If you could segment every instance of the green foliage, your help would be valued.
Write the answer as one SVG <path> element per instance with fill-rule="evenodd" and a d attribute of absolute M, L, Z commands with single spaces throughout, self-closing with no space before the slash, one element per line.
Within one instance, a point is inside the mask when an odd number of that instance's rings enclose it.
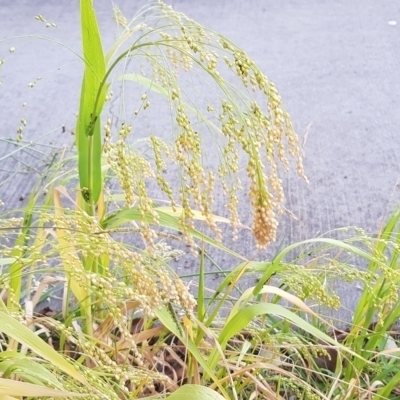
<path fill-rule="evenodd" d="M 82 34 L 83 54 L 85 66 L 80 99 L 80 109 L 77 121 L 76 136 L 76 143 L 78 152 L 79 178 L 81 193 L 84 200 L 91 206 L 97 203 L 102 189 L 101 158 L 101 121 L 100 117 L 105 98 L 106 87 L 105 84 L 106 65 L 103 53 L 100 34 L 95 13 L 92 2 L 92 0 L 83 0 L 80 2 L 81 28 Z"/>
<path fill-rule="evenodd" d="M 171 400 L 184 400 L 190 398 L 194 400 L 221 400 L 225 398 L 214 391 L 203 386 L 195 385 L 186 385 L 179 388 L 178 390 L 168 397 Z"/>
<path fill-rule="evenodd" d="M 54 161 L 34 190 L 20 219 L 5 213 L 0 220 L 0 234 L 5 243 L 0 250 L 1 279 L 0 326 L 2 351 L 0 358 L 0 398 L 43 397 L 84 397 L 92 399 L 131 399 L 141 397 L 211 399 L 260 399 L 269 398 L 338 399 L 397 398 L 400 373 L 398 344 L 392 330 L 400 314 L 398 261 L 400 211 L 396 212 L 376 239 L 357 230 L 353 238 L 339 230 L 335 238 L 320 237 L 293 244 L 279 251 L 272 260 L 252 261 L 223 245 L 220 224 L 230 224 L 235 237 L 242 227 L 238 213 L 239 167 L 244 162 L 248 180 L 247 188 L 253 215 L 252 232 L 260 249 L 274 241 L 283 195 L 280 173 L 289 169 L 289 155 L 294 159 L 298 174 L 305 178 L 296 134 L 275 87 L 244 51 L 222 36 L 208 30 L 161 2 L 148 4 L 129 25 L 118 9 L 114 17 L 123 30 L 108 53 L 104 52 L 92 0 L 80 0 L 84 70 L 76 129 L 76 153 L 67 159 L 64 154 Z M 340 299 L 331 286 L 335 279 L 359 284 L 363 290 L 349 330 L 338 330 L 320 310 L 329 308 L 336 312 L 340 306 Z M 196 296 L 168 264 L 182 254 L 176 243 L 189 245 L 198 268 Z M 219 266 L 224 276 L 215 292 L 206 288 L 206 262 L 212 260 L 208 248 L 220 250 L 240 260 L 238 266 Z M 143 118 L 157 122 L 158 109 L 164 104 L 171 111 L 171 121 L 158 136 L 152 134 L 131 143 Z M 54 313 L 44 309 L 41 315 L 34 315 L 39 301 L 51 295 L 48 285 L 63 289 L 62 308 Z M 116 86 L 123 94 L 127 85 L 134 86 L 129 98 L 123 98 L 118 122 L 107 114 L 107 105 Z M 211 137 L 221 151 L 218 164 L 206 169 L 203 146 Z M 217 216 L 212 213 L 213 193 L 221 189 L 227 202 L 228 217 Z M 189 77 L 195 76 L 208 90 L 203 102 L 198 101 L 199 93 Z M 152 181 L 157 185 L 162 199 L 149 196 Z M 238 287 L 256 277 L 257 283 L 240 292 Z M 172 164 L 173 180 L 181 182 L 175 187 L 166 171 Z M 127 103 L 136 110 L 128 114 Z M 214 233 L 205 235 L 204 225 Z"/>

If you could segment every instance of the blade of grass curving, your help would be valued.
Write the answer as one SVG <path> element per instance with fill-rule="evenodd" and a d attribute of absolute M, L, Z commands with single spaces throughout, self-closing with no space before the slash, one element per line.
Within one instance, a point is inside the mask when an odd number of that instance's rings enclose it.
<path fill-rule="evenodd" d="M 215 306 L 214 301 L 217 298 L 215 294 L 209 303 L 209 309 L 211 309 L 211 312 L 208 318 L 205 322 L 205 326 L 208 327 L 214 322 L 218 314 L 224 305 L 225 305 L 228 298 L 232 291 L 236 289 L 238 283 L 245 273 L 250 262 L 240 264 L 241 269 L 236 269 L 237 273 L 232 277 L 232 279 L 227 282 L 226 289 L 222 296 L 220 296 Z M 221 293 L 219 286 L 218 293 Z"/>
<path fill-rule="evenodd" d="M 220 394 L 209 388 L 204 386 L 191 384 L 187 384 L 178 388 L 175 392 L 168 396 L 168 399 L 175 400 L 185 400 L 189 399 L 194 400 L 222 400 L 227 399 Z"/>
<path fill-rule="evenodd" d="M 101 137 L 100 114 L 104 104 L 106 87 L 103 81 L 106 74 L 106 68 L 99 29 L 97 22 L 92 0 L 80 0 L 81 25 L 83 52 L 85 63 L 84 73 L 81 91 L 80 106 L 76 129 L 76 137 L 78 153 L 79 178 L 80 182 L 81 194 L 85 201 L 91 205 L 95 204 L 99 198 L 102 186 L 101 161 Z"/>
<path fill-rule="evenodd" d="M 264 303 L 256 304 L 243 308 L 233 316 L 223 328 L 219 336 L 218 340 L 223 350 L 225 349 L 227 344 L 230 339 L 239 333 L 252 321 L 257 317 L 263 315 L 272 315 L 280 317 L 287 321 L 291 322 L 306 332 L 310 333 L 315 337 L 327 343 L 331 344 L 356 357 L 363 358 L 355 353 L 315 327 L 291 311 L 278 304 Z M 209 358 L 208 363 L 209 367 L 213 370 L 219 362 L 220 355 L 218 350 L 214 349 Z"/>
<path fill-rule="evenodd" d="M 17 400 L 18 398 L 25 397 L 30 398 L 33 396 L 49 396 L 56 398 L 61 397 L 87 397 L 87 395 L 72 392 L 62 391 L 57 390 L 48 388 L 43 386 L 23 382 L 19 381 L 0 378 L 0 399 L 3 400 L 13 399 Z"/>
<path fill-rule="evenodd" d="M 163 87 L 155 82 L 151 79 L 147 78 L 142 75 L 130 73 L 128 75 L 128 73 L 120 76 L 115 79 L 117 81 L 130 81 L 138 83 L 155 92 L 163 95 L 167 97 L 169 96 L 169 94 L 168 90 Z"/>
<path fill-rule="evenodd" d="M 142 212 L 136 208 L 131 208 L 129 209 L 122 209 L 104 219 L 101 224 L 104 229 L 114 229 L 119 227 L 122 225 L 131 221 L 139 221 L 143 219 Z M 226 247 L 222 244 L 203 234 L 195 229 L 190 229 L 189 231 L 193 237 L 224 251 L 242 260 L 246 260 L 243 256 Z M 156 208 L 154 209 L 159 215 L 159 225 L 163 227 L 179 231 L 181 230 L 178 218 L 171 215 Z M 145 213 L 144 216 L 146 223 L 153 224 L 153 218 L 149 213 Z"/>
<path fill-rule="evenodd" d="M 208 304 L 211 312 L 208 318 L 204 323 L 208 328 L 211 325 L 217 316 L 220 310 L 224 305 L 232 290 L 237 288 L 236 284 L 241 278 L 245 274 L 261 272 L 268 270 L 272 276 L 274 273 L 278 272 L 281 266 L 277 266 L 274 270 L 270 269 L 272 262 L 265 262 L 247 261 L 247 262 L 239 264 L 236 268 L 227 275 L 218 287 Z"/>
<path fill-rule="evenodd" d="M 35 353 L 84 385 L 89 386 L 87 381 L 79 371 L 62 356 L 27 327 L 8 314 L 0 310 L 0 331 L 4 333 L 9 337 L 26 346 L 32 350 Z"/>
<path fill-rule="evenodd" d="M 58 187 L 54 189 L 54 210 L 55 214 L 58 219 L 58 226 L 56 226 L 56 234 L 60 248 L 60 254 L 64 269 L 68 280 L 68 284 L 79 303 L 82 312 L 86 318 L 84 322 L 86 327 L 85 332 L 90 333 L 92 329 L 90 295 L 87 289 L 89 285 L 85 278 L 84 269 L 80 262 L 75 249 L 68 239 L 66 232 L 67 226 L 62 224 L 63 219 L 66 218 L 62 205 L 60 194 L 64 189 Z M 75 277 L 77 273 L 79 273 L 80 281 L 78 282 Z"/>
<path fill-rule="evenodd" d="M 0 258 L 0 265 L 1 267 L 5 265 L 8 265 L 14 263 L 16 260 L 16 258 L 6 257 L 8 258 Z"/>
<path fill-rule="evenodd" d="M 384 254 L 384 252 L 387 247 L 387 241 L 391 238 L 400 219 L 400 210 L 397 210 L 389 219 L 379 236 L 380 237 L 378 238 L 383 240 L 377 242 L 377 244 L 374 251 L 380 255 Z"/>
<path fill-rule="evenodd" d="M 157 211 L 161 211 L 169 215 L 173 216 L 177 218 L 181 216 L 183 211 L 183 209 L 179 207 L 175 207 L 175 212 L 172 207 L 162 206 L 158 207 L 157 206 Z M 192 210 L 193 216 L 191 217 L 195 220 L 204 221 L 206 221 L 206 218 L 202 215 L 200 211 L 194 210 Z M 216 222 L 231 224 L 231 221 L 227 218 L 223 217 L 213 214 L 213 220 Z M 240 226 L 244 228 L 246 227 L 242 226 Z"/>
<path fill-rule="evenodd" d="M 389 245 L 394 243 L 399 245 L 400 239 L 400 233 L 398 229 L 400 218 L 400 210 L 398 210 L 390 217 L 386 225 L 383 230 L 380 234 L 374 248 L 374 255 L 379 259 L 385 256 L 386 251 L 389 249 Z M 399 256 L 399 251 L 393 251 L 391 255 L 392 257 L 389 264 L 392 269 L 396 269 L 398 267 L 397 260 Z M 374 264 L 375 263 L 370 263 L 369 270 L 375 271 L 379 266 Z"/>
<path fill-rule="evenodd" d="M 279 299 L 283 299 L 295 305 L 299 309 L 323 321 L 322 318 L 309 307 L 298 297 L 278 287 L 269 285 L 265 285 L 260 292 L 260 294 L 271 294 L 278 295 Z M 244 292 L 236 302 L 232 308 L 227 320 L 228 321 L 236 315 L 247 303 L 253 296 L 253 288 L 251 287 L 244 291 Z"/>
<path fill-rule="evenodd" d="M 381 263 L 378 259 L 372 255 L 358 248 L 343 241 L 335 239 L 323 238 L 317 238 L 315 239 L 310 239 L 299 242 L 288 246 L 284 249 L 273 259 L 272 264 L 274 268 L 281 264 L 286 255 L 296 248 L 302 246 L 306 244 L 317 243 L 325 243 L 352 253 L 361 257 L 371 262 Z M 271 275 L 270 271 L 266 270 L 264 275 L 259 281 L 257 285 L 254 288 L 253 295 L 258 295 L 260 291 Z"/>
<path fill-rule="evenodd" d="M 210 303 L 212 303 L 219 294 L 229 285 L 234 281 L 237 280 L 237 276 L 245 273 L 247 274 L 264 273 L 263 278 L 267 281 L 275 274 L 282 270 L 284 266 L 274 264 L 269 261 L 248 261 L 238 265 L 237 267 L 227 275 L 218 287 L 215 293 L 211 298 Z"/>
<path fill-rule="evenodd" d="M 39 385 L 44 385 L 48 384 L 52 387 L 59 390 L 64 390 L 63 385 L 56 379 L 55 375 L 51 372 L 43 365 L 39 363 L 28 357 L 20 357 L 20 358 L 11 362 L 3 372 L 1 377 L 10 379 L 12 375 L 17 376 L 25 382 L 34 384 Z"/>

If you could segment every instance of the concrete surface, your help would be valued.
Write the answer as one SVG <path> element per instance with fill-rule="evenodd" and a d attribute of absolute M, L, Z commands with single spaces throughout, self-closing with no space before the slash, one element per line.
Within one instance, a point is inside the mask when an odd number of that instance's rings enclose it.
<path fill-rule="evenodd" d="M 244 48 L 277 86 L 301 138 L 308 132 L 305 148 L 306 156 L 305 168 L 310 181 L 308 187 L 292 173 L 285 179 L 286 205 L 297 217 L 283 216 L 278 239 L 286 244 L 318 235 L 342 226 L 356 225 L 374 233 L 398 203 L 400 194 L 399 174 L 400 116 L 400 4 L 394 0 L 379 2 L 372 0 L 345 1 L 257 0 L 244 1 L 236 0 L 172 0 L 170 4 L 204 25 L 225 35 Z M 28 119 L 23 138 L 43 144 L 36 148 L 49 154 L 52 149 L 49 145 L 60 146 L 73 140 L 68 131 L 74 127 L 81 76 L 81 64 L 76 56 L 58 45 L 26 38 L 0 40 L 0 57 L 6 56 L 6 61 L 0 70 L 0 139 L 14 138 L 22 117 Z M 0 0 L 0 39 L 36 33 L 52 35 L 76 52 L 80 51 L 78 1 Z M 16 153 L 14 158 L 0 164 L 0 196 L 7 208 L 22 205 L 34 182 L 34 172 L 26 173 L 24 163 L 40 168 L 44 164 L 43 155 L 30 151 Z M 111 45 L 115 31 L 110 0 L 95 1 L 106 47 Z M 340 288 L 345 307 L 351 308 L 357 300 L 358 292 Z M 135 13 L 138 2 L 122 0 L 116 2 L 128 18 Z M 244 235 L 235 248 L 246 253 L 255 247 L 251 239 Z M 33 17 L 38 14 L 57 24 L 57 29 L 47 29 Z M 0 145 L 0 159 L 14 148 L 3 141 Z M 243 222 L 250 223 L 249 212 L 244 198 Z M 32 90 L 26 86 L 40 76 L 44 78 Z M 271 255 L 275 250 L 274 246 L 259 257 Z M 16 50 L 12 55 L 7 52 L 13 45 Z M 215 212 L 223 211 L 220 201 Z M 216 259 L 227 269 L 223 259 Z M 66 133 L 60 129 L 65 123 Z"/>

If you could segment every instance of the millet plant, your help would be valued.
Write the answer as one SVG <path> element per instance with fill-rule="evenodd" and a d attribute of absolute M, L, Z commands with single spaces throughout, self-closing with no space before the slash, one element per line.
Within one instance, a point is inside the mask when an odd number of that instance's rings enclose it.
<path fill-rule="evenodd" d="M 254 399 L 271 398 L 362 398 L 355 396 L 393 393 L 395 369 L 376 373 L 383 385 L 368 382 L 368 372 L 381 363 L 372 364 L 371 357 L 383 361 L 382 354 L 359 350 L 376 312 L 383 318 L 397 300 L 388 277 L 395 268 L 385 257 L 397 220 L 379 241 L 363 237 L 362 244 L 323 238 L 292 245 L 278 252 L 272 261 L 251 261 L 223 245 L 221 224 L 229 224 L 235 238 L 242 227 L 238 212 L 238 190 L 247 189 L 252 213 L 252 231 L 258 249 L 264 249 L 275 240 L 284 197 L 281 177 L 292 165 L 306 182 L 298 139 L 276 88 L 242 49 L 221 35 L 207 29 L 158 0 L 140 10 L 130 24 L 117 8 L 114 17 L 121 31 L 110 50 L 105 54 L 92 0 L 80 0 L 84 71 L 73 151 L 59 157 L 33 191 L 21 219 L 5 212 L 0 222 L 3 241 L 0 313 L 3 352 L 0 361 L 0 397 L 8 399 L 39 396 L 102 399 L 130 399 L 142 397 Z M 356 327 L 342 340 L 337 340 L 334 328 L 305 301 L 336 308 L 340 300 L 325 284 L 326 277 L 340 274 L 346 279 L 359 280 L 375 295 L 374 311 L 366 312 L 367 297 L 355 316 Z M 210 257 L 209 246 L 239 257 L 241 264 L 230 269 L 217 289 L 209 294 L 205 285 L 205 259 Z M 189 246 L 199 268 L 195 295 L 168 264 L 182 254 L 175 241 L 182 241 Z M 63 287 L 61 310 L 38 309 L 39 302 L 51 295 L 51 287 Z M 358 271 L 339 257 L 345 250 L 371 263 L 367 272 Z M 212 211 L 215 192 L 223 192 L 228 215 L 219 217 Z M 258 283 L 237 294 L 237 287 L 243 276 L 256 275 Z M 213 145 L 220 158 L 209 167 L 206 148 Z M 23 141 L 24 121 L 18 129 L 18 142 Z M 280 276 L 281 287 L 271 284 L 274 275 Z M 368 344 L 372 352 L 380 342 L 375 339 Z M 146 132 L 146 122 L 150 120 L 155 128 Z M 381 340 L 386 334 L 388 324 L 379 332 Z M 169 118 L 162 117 L 161 106 L 168 111 Z M 316 254 L 309 262 L 303 254 Z M 220 313 L 229 304 L 227 317 Z M 332 249 L 339 249 L 339 256 L 331 255 Z M 37 21 L 49 24 L 40 14 Z M 385 280 L 375 272 L 384 271 Z M 247 180 L 241 183 L 244 169 Z"/>

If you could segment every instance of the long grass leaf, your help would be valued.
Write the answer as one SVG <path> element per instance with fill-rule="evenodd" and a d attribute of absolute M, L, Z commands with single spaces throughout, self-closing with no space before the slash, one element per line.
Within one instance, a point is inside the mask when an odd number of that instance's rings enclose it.
<path fill-rule="evenodd" d="M 62 391 L 47 388 L 43 386 L 12 380 L 0 378 L 0 399 L 15 399 L 14 395 L 15 396 L 25 396 L 30 398 L 33 396 L 49 396 L 57 398 L 68 397 L 86 397 L 86 395 L 72 392 Z"/>
<path fill-rule="evenodd" d="M 308 244 L 320 243 L 324 243 L 330 245 L 334 247 L 340 248 L 353 254 L 363 258 L 368 261 L 371 262 L 379 263 L 379 260 L 375 257 L 367 252 L 361 249 L 340 240 L 327 238 L 316 238 L 302 241 L 288 246 L 278 253 L 272 262 L 274 268 L 284 261 L 285 256 L 298 247 Z M 264 275 L 259 281 L 257 285 L 254 288 L 253 294 L 258 295 L 262 288 L 269 278 L 271 276 L 270 271 L 266 270 Z"/>
<path fill-rule="evenodd" d="M 27 327 L 3 311 L 0 311 L 0 331 L 4 333 L 18 342 L 28 347 L 35 353 L 55 366 L 67 374 L 83 384 L 88 385 L 86 379 L 61 355 L 40 338 Z"/>
<path fill-rule="evenodd" d="M 101 226 L 105 229 L 111 229 L 119 227 L 122 225 L 131 221 L 139 221 L 143 219 L 142 212 L 136 208 L 122 209 L 104 219 Z M 202 233 L 195 229 L 190 229 L 189 232 L 193 237 L 211 245 L 216 248 L 224 251 L 242 260 L 246 260 L 244 257 L 223 245 L 217 241 Z M 159 215 L 159 225 L 173 230 L 180 231 L 181 229 L 178 218 L 160 210 L 156 207 L 155 210 Z M 147 223 L 153 223 L 153 219 L 149 212 L 143 215 Z"/>
<path fill-rule="evenodd" d="M 224 400 L 225 398 L 218 393 L 211 389 L 204 386 L 189 384 L 182 386 L 167 398 L 173 400 L 185 400 L 189 399 L 194 400 Z"/>
<path fill-rule="evenodd" d="M 197 311 L 198 319 L 203 322 L 205 315 L 205 279 L 204 250 L 204 246 L 201 251 L 200 258 L 199 279 L 198 287 L 197 304 Z"/>
<path fill-rule="evenodd" d="M 65 217 L 60 195 L 64 188 L 54 188 L 54 203 L 55 207 L 54 211 L 58 221 L 56 228 L 56 235 L 58 240 L 61 258 L 63 265 L 71 290 L 79 302 L 81 310 L 87 318 L 86 323 L 87 327 L 91 327 L 91 312 L 90 295 L 87 289 L 89 285 L 85 278 L 85 272 L 83 267 L 79 260 L 76 250 L 70 242 L 66 233 L 67 225 L 62 223 L 62 222 Z M 78 272 L 81 279 L 80 283 L 72 276 Z"/>
<path fill-rule="evenodd" d="M 25 381 L 29 383 L 38 384 L 42 385 L 48 383 L 53 387 L 59 390 L 63 390 L 64 389 L 62 385 L 49 370 L 39 363 L 27 357 L 21 357 L 20 359 L 16 360 L 9 365 L 3 372 L 2 377 L 5 378 L 10 378 L 14 374 L 20 377 Z"/>
<path fill-rule="evenodd" d="M 169 94 L 168 90 L 163 87 L 152 80 L 141 75 L 137 74 L 129 73 L 131 74 L 124 74 L 115 79 L 117 80 L 115 81 L 130 81 L 138 83 L 155 92 L 163 95 L 167 97 Z"/>
<path fill-rule="evenodd" d="M 266 315 L 272 315 L 280 317 L 291 322 L 303 330 L 311 334 L 315 337 L 325 342 L 333 345 L 356 357 L 361 358 L 361 357 L 346 347 L 340 344 L 335 340 L 291 311 L 280 305 L 268 303 L 263 303 L 259 304 L 256 304 L 243 308 L 232 318 L 229 321 L 224 327 L 221 332 L 218 339 L 223 350 L 230 339 L 239 333 L 257 316 Z M 211 369 L 215 368 L 219 360 L 219 353 L 215 348 L 207 361 Z"/>
<path fill-rule="evenodd" d="M 97 22 L 92 0 L 81 0 L 80 4 L 82 39 L 85 67 L 81 91 L 80 108 L 77 123 L 76 131 L 78 155 L 79 177 L 82 196 L 87 203 L 91 204 L 95 204 L 100 196 L 102 185 L 101 162 L 101 135 L 100 114 L 104 103 L 106 86 L 103 81 L 106 74 L 106 68 L 99 29 Z"/>

